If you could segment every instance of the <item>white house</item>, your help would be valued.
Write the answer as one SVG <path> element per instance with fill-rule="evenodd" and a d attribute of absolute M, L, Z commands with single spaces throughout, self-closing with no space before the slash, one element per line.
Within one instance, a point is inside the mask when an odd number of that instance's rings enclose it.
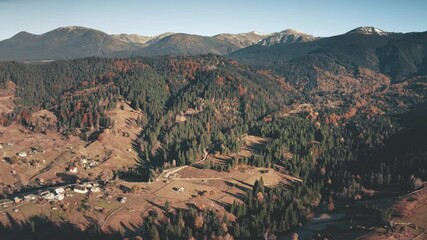
<path fill-rule="evenodd" d="M 126 203 L 127 201 L 127 197 L 123 197 L 119 199 L 119 202 L 122 203 Z"/>
<path fill-rule="evenodd" d="M 52 200 L 56 197 L 55 196 L 54 194 L 49 192 L 48 194 L 41 196 L 45 199 L 48 200 Z"/>
<path fill-rule="evenodd" d="M 98 165 L 98 161 L 93 161 L 95 160 L 89 162 L 89 166 L 93 167 L 94 166 Z"/>
<path fill-rule="evenodd" d="M 15 203 L 17 204 L 21 202 L 21 199 L 19 197 L 15 197 L 14 200 Z"/>
<path fill-rule="evenodd" d="M 64 188 L 60 187 L 61 188 L 56 188 L 55 191 L 56 194 L 63 194 L 65 192 Z"/>
<path fill-rule="evenodd" d="M 101 189 L 97 186 L 93 186 L 90 190 L 92 191 L 90 192 L 98 193 L 96 192 L 100 192 Z"/>
<path fill-rule="evenodd" d="M 73 190 L 78 193 L 84 194 L 88 193 L 88 189 L 86 187 L 82 186 L 75 186 Z"/>
<path fill-rule="evenodd" d="M 83 159 L 80 160 L 80 164 L 83 166 L 87 164 L 88 162 L 88 160 L 83 158 Z"/>
<path fill-rule="evenodd" d="M 62 193 L 58 194 L 55 196 L 55 199 L 62 201 L 64 198 L 64 194 Z"/>
<path fill-rule="evenodd" d="M 27 153 L 25 152 L 19 152 L 18 155 L 20 157 L 26 157 L 27 155 Z"/>
<path fill-rule="evenodd" d="M 71 166 L 70 168 L 69 166 L 69 171 L 72 173 L 77 173 L 78 170 L 76 166 Z"/>
<path fill-rule="evenodd" d="M 31 195 L 26 195 L 25 197 L 24 195 L 24 200 L 29 201 L 31 200 Z"/>
<path fill-rule="evenodd" d="M 26 201 L 35 200 L 36 198 L 37 197 L 33 194 L 28 194 L 30 195 L 25 195 L 24 198 Z"/>
<path fill-rule="evenodd" d="M 82 183 L 81 186 L 88 188 L 91 188 L 93 185 L 89 182 L 84 182 L 86 183 Z"/>

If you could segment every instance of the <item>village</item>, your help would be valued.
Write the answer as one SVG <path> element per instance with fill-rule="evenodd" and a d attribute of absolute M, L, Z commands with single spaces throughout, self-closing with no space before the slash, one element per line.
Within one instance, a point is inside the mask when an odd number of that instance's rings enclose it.
<path fill-rule="evenodd" d="M 188 204 L 203 208 L 207 207 L 219 211 L 224 211 L 224 206 L 232 203 L 236 200 L 240 201 L 238 196 L 243 196 L 245 189 L 250 189 L 255 181 L 261 178 L 265 181 L 266 186 L 274 186 L 280 184 L 291 184 L 297 180 L 284 175 L 272 170 L 249 167 L 241 167 L 232 171 L 233 177 L 227 172 L 219 172 L 208 169 L 201 169 L 194 166 L 178 167 L 163 175 L 154 182 L 129 182 L 118 179 L 114 179 L 107 181 L 91 181 L 85 182 L 79 181 L 73 184 L 63 183 L 58 186 L 49 186 L 45 181 L 38 190 L 10 195 L 7 199 L 0 200 L 0 221 L 5 222 L 8 217 L 12 217 L 19 222 L 36 215 L 44 215 L 52 220 L 66 221 L 81 225 L 83 230 L 85 226 L 85 217 L 89 216 L 101 223 L 102 229 L 106 231 L 110 230 L 121 231 L 122 225 L 127 226 L 132 222 L 141 222 L 143 216 L 156 209 L 161 210 L 158 206 L 162 206 L 168 201 L 172 208 L 186 208 Z M 75 168 L 68 168 L 67 172 L 76 171 Z"/>
<path fill-rule="evenodd" d="M 89 156 L 77 156 L 74 161 L 65 163 L 64 173 L 59 174 L 68 174 L 75 177 L 73 183 L 66 181 L 57 182 L 47 181 L 42 177 L 33 178 L 35 183 L 29 188 L 23 189 L 19 191 L 14 190 L 12 194 L 8 194 L 6 198 L 0 200 L 0 214 L 12 209 L 15 213 L 19 212 L 20 206 L 30 203 L 44 205 L 49 202 L 52 210 L 58 210 L 57 205 L 61 205 L 65 202 L 70 205 L 67 199 L 73 199 L 75 194 L 83 196 L 90 194 L 103 193 L 107 185 L 108 181 L 81 181 L 77 175 L 80 171 L 88 171 L 98 166 L 100 162 L 98 159 L 94 159 Z M 48 166 L 45 159 L 40 160 L 40 155 L 47 153 L 39 147 L 31 146 L 28 151 L 20 151 L 10 157 L 4 157 L 3 161 L 14 166 L 25 166 L 28 168 L 34 168 L 42 171 L 46 168 L 46 172 L 50 170 L 50 166 Z M 15 146 L 12 142 L 0 143 L 0 150 L 4 150 L 4 156 L 7 150 L 13 150 Z M 115 200 L 120 203 L 126 203 L 126 197 L 119 197 Z M 9 173 L 13 176 L 18 176 L 17 170 L 13 170 Z M 112 196 L 107 194 L 106 198 L 112 199 Z M 105 196 L 97 194 L 99 198 Z"/>
<path fill-rule="evenodd" d="M 219 171 L 205 168 L 204 164 L 225 164 L 233 159 L 231 155 L 207 154 L 196 164 L 176 167 L 170 166 L 150 182 L 133 181 L 119 178 L 118 173 L 134 166 L 138 153 L 132 149 L 132 142 L 142 129 L 134 123 L 140 113 L 133 110 L 127 103 L 123 108 L 118 108 L 109 112 L 115 122 L 115 128 L 105 130 L 103 139 L 87 143 L 72 135 L 66 138 L 59 133 L 49 132 L 49 139 L 42 133 L 34 133 L 18 127 L 0 127 L 0 154 L 4 157 L 0 162 L 0 223 L 6 227 L 10 222 L 10 218 L 19 223 L 24 223 L 35 216 L 41 216 L 54 221 L 65 221 L 74 224 L 82 229 L 90 225 L 87 219 L 92 219 L 100 224 L 102 231 L 123 231 L 124 227 L 131 229 L 152 211 L 160 211 L 167 201 L 171 208 L 188 208 L 189 205 L 223 211 L 225 206 L 241 199 L 247 189 L 251 189 L 255 181 L 262 178 L 266 186 L 276 186 L 280 184 L 294 184 L 301 180 L 269 168 L 257 168 L 244 165 L 238 165 L 227 171 Z M 268 140 L 252 136 L 246 136 L 247 144 L 239 154 L 243 156 L 250 156 L 252 144 L 263 144 Z M 53 123 L 56 117 L 48 112 L 44 111 L 33 115 L 38 116 L 48 115 Z"/>
<path fill-rule="evenodd" d="M 36 203 L 37 202 L 43 203 L 47 201 L 48 202 L 52 202 L 63 201 L 67 197 L 73 197 L 73 193 L 83 194 L 92 193 L 97 193 L 101 191 L 100 185 L 97 183 L 92 183 L 88 182 L 86 183 L 80 184 L 72 186 L 73 185 L 68 185 L 65 187 L 49 188 L 49 190 L 40 191 L 36 194 L 31 193 L 27 194 L 15 194 L 16 196 L 11 199 L 4 199 L 0 200 L 0 205 L 3 209 L 3 210 L 11 207 L 18 206 L 23 203 L 30 202 Z M 18 208 L 13 209 L 15 212 L 19 211 Z"/>

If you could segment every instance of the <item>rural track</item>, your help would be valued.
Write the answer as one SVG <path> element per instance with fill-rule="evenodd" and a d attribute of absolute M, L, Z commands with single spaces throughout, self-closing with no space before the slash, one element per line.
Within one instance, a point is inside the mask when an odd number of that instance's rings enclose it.
<path fill-rule="evenodd" d="M 166 170 L 161 173 L 155 180 L 156 181 L 158 181 L 162 179 L 168 179 L 168 177 L 172 174 L 177 172 L 190 166 L 193 166 L 201 163 L 205 161 L 209 155 L 209 154 L 206 153 L 206 149 L 204 150 L 205 154 L 204 158 L 200 160 L 189 165 L 182 166 L 175 168 Z"/>
<path fill-rule="evenodd" d="M 106 216 L 101 226 L 101 230 L 103 228 L 105 224 L 109 219 L 110 217 L 122 209 L 123 209 L 124 206 L 120 206 L 120 207 L 116 209 L 112 212 Z"/>

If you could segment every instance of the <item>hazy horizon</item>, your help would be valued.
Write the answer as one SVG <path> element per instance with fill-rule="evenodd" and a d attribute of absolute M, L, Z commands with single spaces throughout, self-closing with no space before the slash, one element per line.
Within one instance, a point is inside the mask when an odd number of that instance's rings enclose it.
<path fill-rule="evenodd" d="M 253 1 L 227 1 L 203 2 L 191 0 L 155 2 L 130 0 L 124 4 L 114 1 L 103 1 L 97 0 L 89 1 L 77 0 L 72 2 L 60 0 L 55 1 L 47 0 L 34 1 L 26 0 L 0 0 L 1 31 L 0 40 L 7 39 L 22 31 L 38 34 L 44 33 L 60 27 L 71 26 L 80 26 L 99 30 L 111 34 L 135 34 L 149 36 L 153 36 L 168 32 L 178 32 L 210 36 L 222 33 L 240 33 L 254 31 L 262 33 L 270 33 L 277 32 L 287 29 L 293 29 L 317 36 L 324 37 L 341 34 L 360 26 L 374 26 L 385 31 L 398 32 L 419 32 L 427 30 L 427 23 L 424 12 L 427 7 L 427 2 L 419 0 L 413 1 L 409 4 L 396 0 L 389 1 L 381 0 L 373 2 L 365 0 L 350 3 L 341 1 L 333 0 L 327 2 L 309 1 L 279 1 L 275 0 L 267 2 Z"/>

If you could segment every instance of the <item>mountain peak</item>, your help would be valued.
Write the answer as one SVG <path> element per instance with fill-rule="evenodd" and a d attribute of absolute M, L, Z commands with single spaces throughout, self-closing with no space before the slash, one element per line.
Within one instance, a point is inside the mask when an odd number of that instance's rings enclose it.
<path fill-rule="evenodd" d="M 95 30 L 93 29 L 92 29 L 80 26 L 64 26 L 66 27 L 61 27 L 57 29 L 60 30 L 67 30 L 71 31 L 78 30 Z"/>
<path fill-rule="evenodd" d="M 24 31 L 22 31 L 18 33 L 14 35 L 14 36 L 7 40 L 8 41 L 25 41 L 37 38 L 40 36 Z"/>
<path fill-rule="evenodd" d="M 244 33 L 242 34 L 248 34 L 246 35 L 251 34 L 262 36 L 266 36 L 270 34 L 255 31 L 250 31 L 252 32 Z"/>
<path fill-rule="evenodd" d="M 109 38 L 110 36 L 106 33 L 99 30 L 84 27 L 78 26 L 68 26 L 66 27 L 61 27 L 45 33 L 40 36 L 42 36 L 47 39 L 58 39 L 56 40 L 63 39 L 60 41 L 67 41 L 72 39 L 76 41 L 80 41 L 82 37 L 87 38 L 93 38 L 93 40 L 99 39 Z"/>
<path fill-rule="evenodd" d="M 61 34 L 64 33 L 70 34 L 71 33 L 81 34 L 89 32 L 98 34 L 107 35 L 106 33 L 99 30 L 85 27 L 79 26 L 68 26 L 64 27 L 60 27 L 44 34 L 59 33 Z"/>
<path fill-rule="evenodd" d="M 292 29 L 287 29 L 280 32 L 274 33 L 273 33 L 260 41 L 259 44 L 265 46 L 270 46 L 283 43 L 287 43 L 306 42 L 316 40 L 317 38 L 311 35 Z"/>
<path fill-rule="evenodd" d="M 372 35 L 387 36 L 389 33 L 377 28 L 370 26 L 363 26 L 356 28 L 346 33 L 349 34 L 357 34 Z"/>
<path fill-rule="evenodd" d="M 293 34 L 298 35 L 309 35 L 305 33 L 294 29 L 286 29 L 280 32 L 281 33 Z"/>
<path fill-rule="evenodd" d="M 34 34 L 30 33 L 26 31 L 22 31 L 13 36 L 14 37 L 28 37 L 37 36 Z"/>

